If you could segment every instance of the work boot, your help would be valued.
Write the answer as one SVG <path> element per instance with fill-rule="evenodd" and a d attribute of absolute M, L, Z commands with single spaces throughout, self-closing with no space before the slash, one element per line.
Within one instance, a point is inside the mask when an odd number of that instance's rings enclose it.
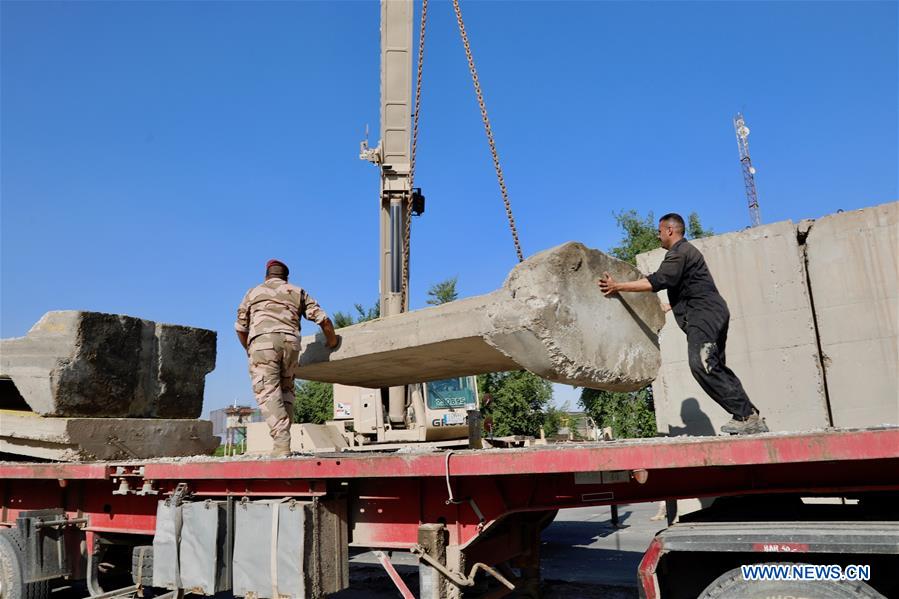
<path fill-rule="evenodd" d="M 291 452 L 290 445 L 290 435 L 285 435 L 273 439 L 273 447 L 270 456 L 273 457 L 284 457 L 289 456 Z"/>
<path fill-rule="evenodd" d="M 732 418 L 729 422 L 722 426 L 720 430 L 724 433 L 735 435 L 754 434 L 768 432 L 769 430 L 764 420 L 757 411 L 753 411 L 751 415 L 744 419 L 740 419 L 736 417 Z"/>

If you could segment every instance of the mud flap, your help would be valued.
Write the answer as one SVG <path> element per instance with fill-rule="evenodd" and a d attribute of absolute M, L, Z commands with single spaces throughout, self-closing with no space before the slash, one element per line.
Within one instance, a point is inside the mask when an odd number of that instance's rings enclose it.
<path fill-rule="evenodd" d="M 169 500 L 163 500 L 158 502 L 156 518 L 156 528 L 153 543 L 153 586 L 173 590 L 181 588 L 179 561 L 179 548 L 182 526 L 182 505 L 175 505 L 176 502 Z"/>

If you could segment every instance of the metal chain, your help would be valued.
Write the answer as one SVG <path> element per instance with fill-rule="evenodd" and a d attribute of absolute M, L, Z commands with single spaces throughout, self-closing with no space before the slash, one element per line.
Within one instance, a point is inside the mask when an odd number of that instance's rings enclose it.
<path fill-rule="evenodd" d="M 419 40 L 416 87 L 413 120 L 410 160 L 409 189 L 406 199 L 405 208 L 403 248 L 402 292 L 401 302 L 404 312 L 408 307 L 409 266 L 410 252 L 411 224 L 413 197 L 413 192 L 415 172 L 421 98 L 422 78 L 425 40 L 428 0 L 423 0 L 422 4 Z"/>
<path fill-rule="evenodd" d="M 453 6 L 466 55 L 472 79 L 494 164 L 499 185 L 501 190 L 507 216 L 515 248 L 519 261 L 523 261 L 523 255 L 511 206 L 491 127 L 481 89 L 462 15 L 459 0 L 453 0 Z"/>

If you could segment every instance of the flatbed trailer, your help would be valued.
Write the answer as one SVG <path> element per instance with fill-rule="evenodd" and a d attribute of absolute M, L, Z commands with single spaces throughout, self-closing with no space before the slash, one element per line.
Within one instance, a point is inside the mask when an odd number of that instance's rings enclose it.
<path fill-rule="evenodd" d="M 0 582 L 6 590 L 1 599 L 43 599 L 50 580 L 85 580 L 91 596 L 126 596 L 137 592 L 214 594 L 222 592 L 253 598 L 324 595 L 347 587 L 349 548 L 411 551 L 420 557 L 420 597 L 459 597 L 482 591 L 494 597 L 514 592 L 539 593 L 539 534 L 559 509 L 701 497 L 722 498 L 713 509 L 663 531 L 649 546 L 637 574 L 642 595 L 649 598 L 729 596 L 726 576 L 735 564 L 775 562 L 842 564 L 857 555 L 877 564 L 868 586 L 860 582 L 845 592 L 846 583 L 822 583 L 831 597 L 856 596 L 867 587 L 875 598 L 899 592 L 899 427 L 869 429 L 776 433 L 745 437 L 683 437 L 551 445 L 517 449 L 309 455 L 280 458 L 190 458 L 91 463 L 0 463 Z M 812 508 L 817 517 L 796 507 L 800 497 L 839 497 L 840 505 Z M 384 553 L 378 555 L 403 597 L 412 596 Z M 749 511 L 739 498 L 754 497 Z"/>

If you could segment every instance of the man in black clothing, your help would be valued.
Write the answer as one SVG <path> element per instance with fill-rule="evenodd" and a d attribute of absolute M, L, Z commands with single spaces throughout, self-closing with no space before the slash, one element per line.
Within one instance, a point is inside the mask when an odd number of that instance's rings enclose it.
<path fill-rule="evenodd" d="M 664 260 L 656 272 L 636 281 L 616 282 L 607 272 L 597 283 L 605 296 L 620 292 L 657 292 L 662 289 L 667 289 L 669 304 L 662 307 L 672 310 L 679 327 L 686 333 L 688 344 L 688 359 L 693 376 L 706 393 L 734 417 L 721 428 L 722 432 L 734 434 L 747 434 L 767 432 L 767 426 L 749 399 L 738 377 L 725 364 L 725 349 L 730 316 L 727 305 L 719 293 L 701 253 L 684 238 L 685 224 L 680 214 L 668 213 L 659 220 L 659 237 L 662 247 L 668 250 Z"/>

